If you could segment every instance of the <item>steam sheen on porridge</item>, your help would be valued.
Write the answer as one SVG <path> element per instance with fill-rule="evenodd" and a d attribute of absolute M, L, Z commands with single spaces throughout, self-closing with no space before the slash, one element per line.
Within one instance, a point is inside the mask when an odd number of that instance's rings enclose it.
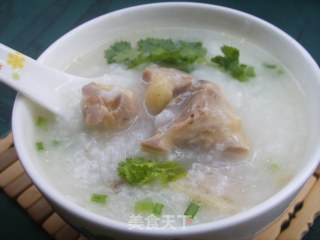
<path fill-rule="evenodd" d="M 41 108 L 35 115 L 35 120 L 44 116 L 46 124 L 36 127 L 34 141 L 43 145 L 39 154 L 43 170 L 50 181 L 67 198 L 83 207 L 100 215 L 128 223 L 136 216 L 141 214 L 145 218 L 155 212 L 145 213 L 137 212 L 136 203 L 146 202 L 161 203 L 162 211 L 157 217 L 163 220 L 164 216 L 171 216 L 173 221 L 169 223 L 175 227 L 183 225 L 182 218 L 191 202 L 200 206 L 191 224 L 197 224 L 225 218 L 255 206 L 272 196 L 289 182 L 301 165 L 307 130 L 306 124 L 308 115 L 304 95 L 297 82 L 281 63 L 267 52 L 242 38 L 224 33 L 206 30 L 184 29 L 157 29 L 128 35 L 116 36 L 113 40 L 78 57 L 66 67 L 66 72 L 87 77 L 103 77 L 93 83 L 76 82 L 60 90 L 68 110 L 63 117 L 51 117 Z M 104 55 L 104 50 L 111 46 L 115 40 L 126 40 L 136 44 L 140 39 L 151 37 L 200 42 L 207 49 L 206 56 L 210 58 L 221 54 L 220 47 L 224 45 L 233 46 L 240 50 L 240 61 L 254 67 L 255 75 L 247 81 L 240 82 L 221 69 L 197 62 L 189 72 L 155 64 L 143 64 L 131 69 L 115 63 L 107 64 Z M 184 169 L 185 173 L 178 177 L 164 183 L 159 179 L 143 184 L 131 184 L 123 180 L 118 174 L 119 164 L 127 159 L 137 157 L 159 162 L 173 161 Z M 92 201 L 92 194 L 106 197 L 106 203 Z"/>

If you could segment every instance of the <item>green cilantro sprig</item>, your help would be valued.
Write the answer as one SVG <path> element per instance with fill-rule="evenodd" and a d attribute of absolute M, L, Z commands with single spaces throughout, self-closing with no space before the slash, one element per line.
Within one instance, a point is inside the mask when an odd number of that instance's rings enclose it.
<path fill-rule="evenodd" d="M 245 64 L 240 64 L 239 58 L 240 56 L 240 51 L 236 48 L 229 46 L 225 45 L 221 47 L 221 50 L 224 55 L 225 56 L 218 55 L 211 59 L 212 62 L 216 64 L 223 70 L 231 74 L 232 77 L 242 82 L 246 81 L 250 78 L 255 76 L 255 72 L 253 67 Z"/>
<path fill-rule="evenodd" d="M 186 170 L 178 162 L 170 161 L 159 161 L 157 162 L 150 159 L 146 159 L 142 157 L 130 157 L 124 161 L 119 163 L 118 168 L 118 175 L 124 180 L 130 184 L 135 185 L 143 185 L 152 181 L 156 179 L 160 179 L 162 183 L 166 183 L 171 182 L 183 177 L 187 174 Z"/>
<path fill-rule="evenodd" d="M 170 39 L 163 39 L 147 38 L 138 41 L 136 47 L 132 47 L 131 43 L 126 41 L 119 41 L 114 43 L 110 48 L 105 51 L 105 57 L 108 63 L 115 63 L 122 64 L 129 68 L 133 68 L 143 64 L 152 63 L 156 63 L 161 65 L 170 66 L 187 71 L 191 70 L 193 64 L 204 59 L 207 52 L 207 50 L 203 47 L 201 42 L 174 41 Z"/>
<path fill-rule="evenodd" d="M 210 65 L 214 64 L 224 71 L 228 73 L 234 78 L 240 81 L 246 81 L 250 78 L 255 76 L 254 68 L 245 64 L 241 64 L 239 60 L 240 54 L 238 49 L 230 46 L 224 45 L 221 49 L 223 56 L 219 55 L 212 58 L 211 61 L 206 58 L 207 50 L 202 44 L 201 42 L 175 41 L 171 39 L 166 39 L 146 38 L 138 41 L 134 48 L 129 41 L 119 41 L 110 46 L 105 52 L 105 58 L 108 64 L 114 63 L 121 64 L 129 68 L 134 68 L 142 64 L 146 64 L 155 63 L 162 66 L 173 67 L 184 71 L 189 72 L 194 68 L 194 64 L 199 63 Z"/>

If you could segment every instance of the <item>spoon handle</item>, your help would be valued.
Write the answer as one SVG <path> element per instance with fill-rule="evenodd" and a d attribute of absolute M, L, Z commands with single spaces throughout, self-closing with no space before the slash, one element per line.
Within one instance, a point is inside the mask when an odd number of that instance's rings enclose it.
<path fill-rule="evenodd" d="M 68 75 L 46 66 L 0 43 L 0 81 L 21 93 L 55 114 L 60 114 L 60 95 L 56 92 L 59 87 L 68 80 Z"/>

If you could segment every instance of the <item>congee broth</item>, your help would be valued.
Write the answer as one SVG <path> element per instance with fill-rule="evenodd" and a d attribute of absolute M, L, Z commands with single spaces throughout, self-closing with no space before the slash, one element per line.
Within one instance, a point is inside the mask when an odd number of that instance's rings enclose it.
<path fill-rule="evenodd" d="M 127 223 L 133 229 L 139 216 L 147 229 L 149 217 L 156 215 L 158 228 L 177 227 L 208 222 L 228 217 L 257 205 L 270 197 L 286 185 L 292 178 L 302 164 L 302 158 L 306 140 L 308 115 L 305 97 L 296 80 L 279 61 L 262 48 L 240 36 L 211 30 L 163 28 L 116 36 L 112 39 L 76 58 L 65 68 L 66 72 L 87 77 L 100 77 L 92 87 L 105 91 L 104 96 L 109 99 L 122 99 L 116 101 L 135 101 L 131 109 L 122 109 L 129 117 L 121 118 L 111 116 L 106 125 L 117 124 L 114 130 L 103 124 L 94 124 L 101 120 L 91 119 L 94 125 L 87 125 L 84 111 L 88 109 L 88 102 L 84 103 L 83 87 L 91 82 L 76 82 L 59 89 L 67 107 L 64 117 L 52 117 L 43 110 L 38 110 L 34 116 L 36 128 L 34 140 L 39 156 L 41 166 L 47 177 L 58 190 L 71 201 L 97 214 Z M 201 42 L 207 50 L 206 55 L 208 59 L 221 54 L 221 47 L 225 45 L 232 46 L 240 50 L 240 62 L 253 67 L 255 74 L 245 81 L 240 81 L 234 78 L 226 71 L 218 67 L 198 62 L 186 74 L 191 77 L 189 88 L 181 93 L 172 88 L 167 102 L 159 107 L 157 101 L 154 112 L 150 113 L 146 101 L 146 94 L 152 83 L 144 82 L 143 75 L 146 68 L 159 69 L 156 63 L 144 64 L 131 68 L 116 63 L 106 64 L 105 51 L 116 41 L 128 41 L 134 44 L 147 37 L 166 39 Z M 149 151 L 142 148 L 141 143 L 155 135 L 161 121 L 170 121 L 178 118 L 175 114 L 182 114 L 182 105 L 188 113 L 188 104 L 204 86 L 213 89 L 217 87 L 228 108 L 226 115 L 234 117 L 246 145 L 242 145 L 230 154 L 220 150 L 223 145 L 219 140 L 203 148 L 208 136 L 206 126 L 211 126 L 213 117 L 195 121 L 202 133 L 193 133 L 192 137 L 180 144 L 180 140 L 195 130 L 190 128 L 182 129 L 178 138 L 175 131 L 171 135 L 177 139 L 168 141 L 173 145 L 159 149 L 164 151 Z M 151 159 L 160 178 L 141 184 L 131 184 L 123 180 L 119 175 L 119 164 L 129 158 Z M 178 178 L 170 176 L 172 181 L 163 180 L 163 168 L 159 169 L 158 162 L 173 161 L 161 167 L 179 169 Z M 186 221 L 185 217 L 188 206 L 197 208 L 191 215 L 193 221 Z M 161 124 L 163 131 L 169 131 L 170 125 Z M 177 112 L 164 112 L 171 108 L 179 108 Z M 239 135 L 231 135 L 233 140 L 240 139 Z M 117 126 L 122 120 L 125 125 Z M 160 113 L 164 119 L 159 119 Z"/>

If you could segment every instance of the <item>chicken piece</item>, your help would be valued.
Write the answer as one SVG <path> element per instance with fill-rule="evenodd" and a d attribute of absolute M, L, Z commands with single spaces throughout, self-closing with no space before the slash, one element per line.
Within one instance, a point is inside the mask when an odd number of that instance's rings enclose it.
<path fill-rule="evenodd" d="M 86 122 L 89 125 L 95 126 L 104 123 L 109 129 L 121 129 L 127 127 L 132 120 L 136 114 L 136 109 L 134 97 L 132 92 L 128 90 L 108 85 L 97 84 L 93 82 L 86 85 L 82 88 L 82 93 L 84 97 L 83 105 Z"/>
<path fill-rule="evenodd" d="M 242 131 L 241 120 L 235 113 L 228 101 L 222 94 L 220 88 L 215 84 L 203 81 L 199 81 L 194 87 L 191 93 L 185 97 L 171 102 L 165 110 L 156 117 L 155 122 L 157 130 L 155 135 L 143 141 L 141 144 L 143 151 L 152 151 L 165 153 L 171 151 L 175 145 L 196 145 L 207 149 L 214 147 L 222 152 L 242 154 L 249 152 L 249 147 Z M 179 114 L 174 114 L 179 106 L 181 109 Z"/>
<path fill-rule="evenodd" d="M 142 79 L 150 84 L 149 85 L 146 93 L 145 103 L 148 110 L 151 114 L 157 114 L 161 112 L 174 97 L 183 92 L 191 86 L 193 77 L 190 75 L 172 68 L 146 68 L 143 73 Z"/>

